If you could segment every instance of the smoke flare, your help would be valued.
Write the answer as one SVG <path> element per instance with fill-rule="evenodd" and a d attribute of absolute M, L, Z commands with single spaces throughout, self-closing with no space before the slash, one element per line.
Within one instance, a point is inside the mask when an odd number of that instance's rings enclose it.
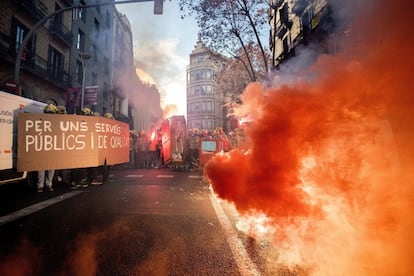
<path fill-rule="evenodd" d="M 276 83 L 271 88 L 255 82 L 247 86 L 242 96 L 243 105 L 236 110 L 236 114 L 247 115 L 252 122 L 245 130 L 250 144 L 248 149 L 236 149 L 224 154 L 219 154 L 205 165 L 204 173 L 219 197 L 233 203 L 238 211 L 247 218 L 265 214 L 267 227 L 271 224 L 274 231 L 267 231 L 269 237 L 275 244 L 279 251 L 277 262 L 291 266 L 298 265 L 309 267 L 312 275 L 414 275 L 414 266 L 410 254 L 414 249 L 414 241 L 412 231 L 414 224 L 414 188 L 412 168 L 414 164 L 414 128 L 411 121 L 414 116 L 414 83 L 411 78 L 414 65 L 413 37 L 409 35 L 414 22 L 414 7 L 409 0 L 383 1 L 364 1 L 364 5 L 359 4 L 343 42 L 343 50 L 333 55 L 320 55 L 314 65 L 308 67 L 296 81 L 284 84 Z"/>

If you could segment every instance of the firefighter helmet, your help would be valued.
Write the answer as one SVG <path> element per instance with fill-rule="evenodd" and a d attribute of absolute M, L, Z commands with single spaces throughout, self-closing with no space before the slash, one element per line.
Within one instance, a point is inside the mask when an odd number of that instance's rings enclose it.
<path fill-rule="evenodd" d="M 59 105 L 55 108 L 57 109 L 56 113 L 61 114 L 65 114 L 67 113 L 66 110 L 65 106 Z"/>
<path fill-rule="evenodd" d="M 85 109 L 84 107 L 81 111 L 81 115 L 85 115 L 90 116 L 92 113 L 90 109 L 85 107 Z"/>
<path fill-rule="evenodd" d="M 114 119 L 113 115 L 110 113 L 105 113 L 104 116 L 105 118 L 110 119 Z"/>
<path fill-rule="evenodd" d="M 45 106 L 44 109 L 44 113 L 56 113 L 57 111 L 57 107 L 53 104 L 49 104 Z"/>
<path fill-rule="evenodd" d="M 100 115 L 100 113 L 98 112 L 93 112 L 93 116 L 99 117 Z"/>

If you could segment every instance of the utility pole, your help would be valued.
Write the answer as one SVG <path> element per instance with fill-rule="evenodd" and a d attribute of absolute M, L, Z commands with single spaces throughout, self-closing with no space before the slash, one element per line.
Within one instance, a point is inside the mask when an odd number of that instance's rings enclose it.
<path fill-rule="evenodd" d="M 81 58 L 82 62 L 82 78 L 81 103 L 81 110 L 82 110 L 84 106 L 85 90 L 85 84 L 86 72 L 86 68 L 87 64 L 86 64 L 90 57 L 90 55 L 86 53 L 79 53 L 79 57 Z"/>
<path fill-rule="evenodd" d="M 149 2 L 154 1 L 154 14 L 162 14 L 163 10 L 163 0 L 119 0 L 121 1 L 103 3 L 83 5 L 79 4 L 76 4 L 70 7 L 66 7 L 56 11 L 46 16 L 40 20 L 32 27 L 23 40 L 19 48 L 15 61 L 14 80 L 17 86 L 17 89 L 20 89 L 19 80 L 19 76 L 21 64 L 21 59 L 23 52 L 26 47 L 28 42 L 32 38 L 33 34 L 51 18 L 57 15 L 70 10 L 87 8 L 100 6 L 113 5 L 134 3 L 141 2 Z"/>

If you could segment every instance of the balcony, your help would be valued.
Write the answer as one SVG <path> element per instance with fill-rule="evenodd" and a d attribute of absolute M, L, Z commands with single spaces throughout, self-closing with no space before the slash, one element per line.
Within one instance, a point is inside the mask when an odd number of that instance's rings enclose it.
<path fill-rule="evenodd" d="M 48 12 L 48 10 L 46 6 L 39 0 L 21 0 L 19 1 L 14 1 L 22 8 L 23 8 L 26 13 L 31 16 L 37 21 L 38 21 L 47 16 Z"/>
<path fill-rule="evenodd" d="M 281 25 L 277 28 L 276 32 L 276 36 L 280 39 L 283 40 L 284 37 L 288 31 L 287 27 L 285 25 Z"/>
<path fill-rule="evenodd" d="M 64 88 L 70 87 L 71 79 L 70 75 L 66 71 L 62 70 L 54 70 L 46 60 L 37 55 L 32 56 L 28 55 L 25 61 L 22 62 L 21 68 L 32 73 L 37 76 L 49 81 L 55 85 L 59 87 Z"/>
<path fill-rule="evenodd" d="M 73 34 L 72 33 L 68 28 L 61 23 L 58 22 L 58 20 L 52 20 L 49 25 L 49 33 L 60 40 L 62 42 L 68 47 L 71 47 L 73 38 Z"/>

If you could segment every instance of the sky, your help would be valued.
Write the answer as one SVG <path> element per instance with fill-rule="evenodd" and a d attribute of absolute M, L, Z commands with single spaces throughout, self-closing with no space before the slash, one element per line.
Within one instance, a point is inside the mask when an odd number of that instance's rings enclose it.
<path fill-rule="evenodd" d="M 155 84 L 161 95 L 161 108 L 172 110 L 174 114 L 168 115 L 186 115 L 186 68 L 189 63 L 189 56 L 197 41 L 198 33 L 198 28 L 194 18 L 189 18 L 181 19 L 179 8 L 177 1 L 164 1 L 163 15 L 153 15 L 154 5 L 153 1 L 138 3 L 116 5 L 119 12 L 126 15 L 131 24 L 133 37 L 134 57 L 138 75 L 144 83 L 148 83 Z"/>

